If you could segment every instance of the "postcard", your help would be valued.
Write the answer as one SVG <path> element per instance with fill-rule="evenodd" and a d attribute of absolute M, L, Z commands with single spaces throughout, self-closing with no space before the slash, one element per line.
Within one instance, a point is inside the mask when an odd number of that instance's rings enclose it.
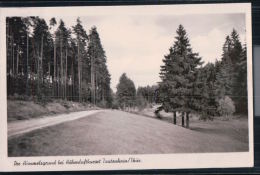
<path fill-rule="evenodd" d="M 0 68 L 1 119 L 0 126 L 0 171 L 62 171 L 93 170 L 127 170 L 162 169 L 253 167 L 253 93 L 252 58 L 251 3 L 220 3 L 214 4 L 97 6 L 65 7 L 36 7 L 0 8 L 1 63 Z"/>

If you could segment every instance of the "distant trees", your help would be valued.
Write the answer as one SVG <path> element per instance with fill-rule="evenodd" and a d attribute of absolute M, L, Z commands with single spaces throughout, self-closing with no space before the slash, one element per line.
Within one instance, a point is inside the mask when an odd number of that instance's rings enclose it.
<path fill-rule="evenodd" d="M 91 102 L 96 105 L 102 105 L 105 107 L 112 104 L 112 98 L 110 86 L 110 75 L 106 63 L 106 56 L 99 37 L 96 27 L 92 28 L 89 35 L 83 27 L 78 17 L 76 25 L 71 29 L 66 27 L 64 21 L 60 20 L 56 29 L 57 22 L 55 18 L 51 18 L 48 25 L 44 19 L 37 17 L 7 17 L 6 20 L 7 58 L 7 77 L 8 95 L 12 95 L 16 94 L 23 95 L 34 98 L 40 101 L 48 100 L 52 98 L 77 101 L 82 102 Z"/>
<path fill-rule="evenodd" d="M 200 58 L 197 53 L 193 53 L 185 30 L 181 24 L 177 30 L 176 40 L 173 45 L 169 50 L 169 54 L 164 57 L 160 74 L 161 82 L 159 82 L 159 102 L 163 105 L 158 108 L 157 112 L 163 109 L 167 112 L 173 112 L 174 120 L 174 124 L 176 124 L 176 112 L 180 112 L 182 115 L 182 125 L 184 125 L 184 114 L 186 114 L 186 127 L 189 127 L 189 113 L 199 113 L 202 119 L 212 118 L 213 116 L 224 115 L 230 115 L 235 112 L 239 113 L 243 113 L 247 112 L 247 75 L 246 46 L 243 48 L 239 40 L 239 36 L 235 30 L 232 31 L 230 36 L 227 36 L 223 47 L 223 52 L 221 60 L 214 63 L 209 63 L 203 66 Z"/>
<path fill-rule="evenodd" d="M 141 86 L 137 88 L 136 99 L 136 106 L 137 106 L 139 110 L 141 110 L 147 107 L 148 106 L 149 106 L 156 103 L 157 97 L 157 92 L 158 86 L 156 85 L 152 85 L 154 86 L 149 86 L 141 87 Z"/>
<path fill-rule="evenodd" d="M 119 104 L 120 108 L 124 109 L 128 108 L 135 107 L 136 93 L 136 89 L 133 81 L 127 77 L 126 73 L 123 73 L 120 78 L 117 87 L 117 92 L 116 92 L 118 104 Z"/>
<path fill-rule="evenodd" d="M 118 106 L 120 108 L 124 110 L 132 109 L 136 109 L 141 110 L 152 105 L 156 103 L 158 86 L 157 85 L 149 86 L 143 86 L 145 87 L 139 86 L 136 91 L 134 82 L 129 78 L 127 76 L 124 72 L 121 76 L 117 85 L 117 90 L 115 95 L 114 104 Z"/>
<path fill-rule="evenodd" d="M 152 104 L 152 103 L 156 103 L 157 92 L 158 86 L 156 85 L 148 86 L 150 85 L 143 87 L 141 86 L 137 88 L 137 96 L 141 96 L 146 102 Z"/>

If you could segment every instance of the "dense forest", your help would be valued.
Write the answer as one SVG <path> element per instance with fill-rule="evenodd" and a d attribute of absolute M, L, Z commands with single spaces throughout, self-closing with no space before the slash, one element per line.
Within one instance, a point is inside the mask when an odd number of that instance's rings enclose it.
<path fill-rule="evenodd" d="M 23 97 L 41 101 L 47 101 L 53 99 L 57 99 L 70 100 L 82 102 L 88 102 L 106 107 L 112 105 L 112 93 L 110 87 L 110 75 L 107 68 L 105 51 L 103 47 L 96 27 L 92 27 L 88 34 L 83 27 L 79 18 L 76 20 L 76 25 L 71 28 L 66 27 L 65 23 L 61 19 L 58 24 L 55 18 L 50 19 L 47 23 L 44 19 L 37 17 L 8 17 L 6 20 L 6 34 L 7 76 L 8 96 L 17 95 L 23 95 Z"/>
<path fill-rule="evenodd" d="M 241 114 L 247 114 L 247 68 L 246 45 L 242 45 L 237 31 L 234 29 L 223 41 L 222 57 L 217 60 L 213 63 L 204 64 L 199 54 L 193 51 L 189 41 L 188 35 L 182 25 L 179 25 L 173 45 L 169 48 L 169 53 L 164 56 L 159 75 L 162 80 L 155 85 L 136 88 L 134 83 L 124 72 L 120 77 L 115 95 L 110 88 L 111 76 L 107 67 L 107 60 L 105 51 L 103 47 L 96 27 L 92 27 L 88 34 L 78 18 L 75 26 L 69 29 L 61 19 L 58 23 L 55 18 L 50 19 L 47 24 L 44 19 L 37 17 L 7 17 L 6 22 L 7 88 L 8 97 L 17 95 L 21 95 L 25 98 L 45 102 L 54 99 L 58 99 L 90 103 L 101 107 L 118 108 L 125 110 L 129 110 L 135 108 L 143 109 L 149 105 L 156 103 L 162 105 L 154 112 L 158 115 L 161 110 L 174 113 L 173 114 L 175 124 L 177 113 L 182 114 L 182 122 L 184 126 L 184 116 L 186 116 L 187 127 L 189 124 L 189 115 L 192 113 L 198 113 L 202 119 L 211 119 L 216 116 L 228 116 L 234 113 Z"/>
<path fill-rule="evenodd" d="M 163 109 L 170 112 L 173 112 L 174 118 L 174 123 L 176 123 L 176 112 L 182 113 L 182 123 L 184 126 L 184 116 L 186 113 L 186 118 L 187 128 L 189 125 L 189 113 L 199 113 L 201 117 L 205 119 L 214 117 L 215 116 L 226 116 L 231 115 L 234 113 L 247 113 L 247 67 L 246 46 L 242 46 L 237 32 L 234 28 L 229 36 L 227 36 L 223 45 L 223 51 L 221 59 L 213 63 L 208 63 L 204 66 L 201 58 L 198 53 L 193 52 L 186 31 L 182 25 L 179 25 L 173 46 L 169 50 L 169 54 L 165 55 L 160 74 L 161 82 L 159 82 L 159 102 L 163 105 L 158 108 L 157 112 Z"/>

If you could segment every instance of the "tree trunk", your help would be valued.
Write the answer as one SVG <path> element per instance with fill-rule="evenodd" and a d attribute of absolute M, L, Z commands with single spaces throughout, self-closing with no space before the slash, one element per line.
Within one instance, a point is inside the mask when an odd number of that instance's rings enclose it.
<path fill-rule="evenodd" d="M 53 96 L 56 97 L 56 42 L 54 38 L 54 66 L 53 81 Z"/>
<path fill-rule="evenodd" d="M 51 75 L 50 72 L 51 72 L 50 63 L 49 61 L 48 66 L 48 75 L 50 80 Z"/>
<path fill-rule="evenodd" d="M 94 70 L 95 72 L 94 67 L 94 60 L 93 55 L 92 53 L 91 62 L 91 92 L 92 98 L 92 102 L 95 106 L 95 77 Z"/>
<path fill-rule="evenodd" d="M 97 72 L 95 69 L 95 103 L 94 104 L 96 105 L 99 98 L 99 95 L 97 89 L 99 89 L 98 81 Z"/>
<path fill-rule="evenodd" d="M 182 112 L 182 127 L 184 127 L 184 112 Z"/>
<path fill-rule="evenodd" d="M 16 73 L 18 76 L 19 66 L 19 45 L 17 48 L 17 63 L 16 67 L 17 65 L 16 69 Z"/>
<path fill-rule="evenodd" d="M 57 88 L 56 86 L 57 92 L 57 98 L 60 98 L 60 77 L 59 72 L 60 74 L 60 68 L 58 63 L 58 59 L 56 56 L 57 61 L 56 59 L 56 66 L 57 64 L 56 71 L 56 82 Z"/>
<path fill-rule="evenodd" d="M 80 52 L 79 39 L 78 40 L 78 84 L 79 88 L 78 86 L 79 91 L 78 89 L 79 93 L 79 102 L 81 102 L 81 75 L 80 62 L 81 64 L 80 56 Z"/>
<path fill-rule="evenodd" d="M 41 83 L 43 83 L 43 36 L 42 34 L 41 41 L 41 57 L 40 64 L 40 68 L 41 72 L 40 70 Z"/>
<path fill-rule="evenodd" d="M 7 64 L 7 74 L 9 72 L 10 74 L 10 65 L 11 67 L 9 53 L 9 48 L 10 44 L 9 46 L 10 40 L 9 42 L 10 37 L 9 22 L 9 20 L 7 20 L 9 18 L 6 18 L 6 33 L 7 33 L 6 36 L 6 48 L 7 46 L 6 50 Z"/>
<path fill-rule="evenodd" d="M 71 85 L 71 100 L 73 100 L 74 94 L 74 64 L 72 59 L 71 73 L 71 80 L 72 84 Z"/>
<path fill-rule="evenodd" d="M 29 73 L 30 75 L 29 66 L 29 59 L 28 61 L 29 57 L 29 45 L 28 47 L 29 43 L 29 39 L 28 34 L 27 32 L 27 48 L 26 63 L 27 68 L 26 81 L 26 95 L 29 96 Z"/>
<path fill-rule="evenodd" d="M 60 72 L 61 86 L 60 84 L 61 88 L 60 87 L 61 94 L 61 98 L 63 99 L 64 96 L 63 91 L 63 68 L 62 53 L 62 35 L 60 38 Z"/>
<path fill-rule="evenodd" d="M 15 66 L 14 63 L 15 65 L 14 60 L 14 40 L 12 37 L 12 72 L 14 76 L 15 72 Z"/>
<path fill-rule="evenodd" d="M 66 61 L 65 65 L 66 63 L 65 72 L 65 100 L 67 100 L 67 53 L 68 55 L 67 50 L 67 44 L 66 47 Z"/>
<path fill-rule="evenodd" d="M 38 50 L 37 59 L 37 69 L 36 67 L 37 71 L 37 96 L 39 96 L 40 86 L 40 82 L 39 84 L 40 80 L 40 60 L 39 51 L 39 47 L 36 49 Z"/>
<path fill-rule="evenodd" d="M 104 105 L 105 102 L 105 91 L 103 86 L 102 91 L 102 99 Z"/>
<path fill-rule="evenodd" d="M 189 116 L 190 112 L 187 112 L 186 115 L 186 128 L 189 128 Z"/>
<path fill-rule="evenodd" d="M 173 115 L 174 113 L 173 120 L 173 124 L 176 125 L 176 111 L 174 111 Z"/>

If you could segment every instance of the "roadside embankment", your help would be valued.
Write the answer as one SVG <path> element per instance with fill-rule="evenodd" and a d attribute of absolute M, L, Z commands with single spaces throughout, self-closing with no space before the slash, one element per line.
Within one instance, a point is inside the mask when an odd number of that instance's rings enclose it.
<path fill-rule="evenodd" d="M 45 104 L 37 103 L 33 101 L 13 100 L 7 100 L 7 118 L 8 122 L 19 120 L 24 120 L 34 118 L 42 117 L 42 116 L 58 114 L 74 112 L 78 111 L 82 111 L 98 109 L 98 108 L 86 103 L 81 103 L 69 101 L 59 100 L 54 100 L 51 102 Z"/>

